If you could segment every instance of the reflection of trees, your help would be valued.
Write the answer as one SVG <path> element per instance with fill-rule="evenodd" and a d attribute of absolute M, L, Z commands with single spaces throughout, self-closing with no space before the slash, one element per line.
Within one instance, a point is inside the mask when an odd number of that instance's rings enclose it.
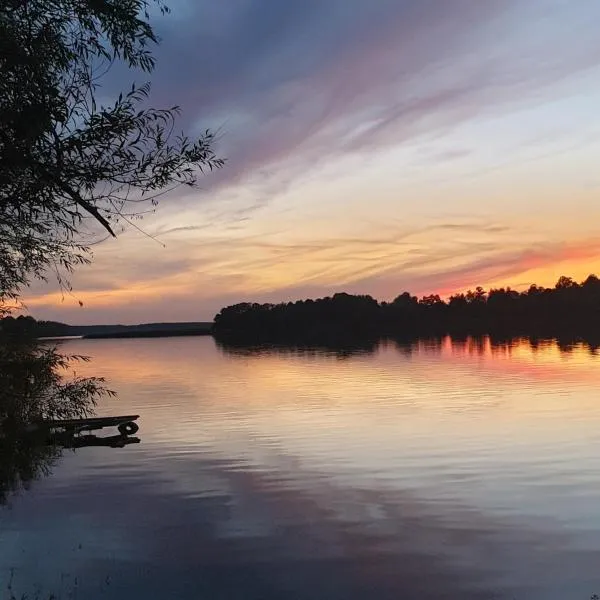
<path fill-rule="evenodd" d="M 64 448 L 73 449 L 94 446 L 99 446 L 113 448 L 122 448 L 127 445 L 139 443 L 140 438 L 118 435 L 101 437 L 93 435 L 75 436 L 69 434 L 48 438 L 44 436 L 25 435 L 21 432 L 5 432 L 0 437 L 0 506 L 6 502 L 9 494 L 28 489 L 32 482 L 50 474 L 53 466 L 61 456 Z"/>
<path fill-rule="evenodd" d="M 246 344 L 240 341 L 228 340 L 217 340 L 217 346 L 225 353 L 232 356 L 264 356 L 276 354 L 290 356 L 299 356 L 307 358 L 314 357 L 334 357 L 340 359 L 356 356 L 374 354 L 380 343 L 376 340 L 356 341 L 330 340 L 319 343 L 293 344 Z"/>
<path fill-rule="evenodd" d="M 73 365 L 73 361 L 85 360 L 84 357 L 60 355 L 53 347 L 41 345 L 34 340 L 21 337 L 17 338 L 0 333 L 0 503 L 4 502 L 9 492 L 27 488 L 30 482 L 48 473 L 53 463 L 60 455 L 60 449 L 63 444 L 59 439 L 54 444 L 41 434 L 35 434 L 28 432 L 32 425 L 43 419 L 58 419 L 82 417 L 91 414 L 97 400 L 102 394 L 111 393 L 103 387 L 103 382 L 100 378 L 65 377 L 67 368 Z"/>
<path fill-rule="evenodd" d="M 59 446 L 46 444 L 31 437 L 5 433 L 0 439 L 0 505 L 6 502 L 9 493 L 27 489 L 31 482 L 49 474 L 52 466 L 60 456 L 61 451 Z"/>
<path fill-rule="evenodd" d="M 488 355 L 509 356 L 516 346 L 526 347 L 534 353 L 548 346 L 555 346 L 561 353 L 568 354 L 579 348 L 586 348 L 591 355 L 596 355 L 600 346 L 600 340 L 593 337 L 560 336 L 556 337 L 489 335 L 457 335 L 423 337 L 411 336 L 387 336 L 376 340 L 332 341 L 317 343 L 246 343 L 242 340 L 229 338 L 216 340 L 219 348 L 225 353 L 232 356 L 267 356 L 276 354 L 290 356 L 347 358 L 373 354 L 381 348 L 390 348 L 407 358 L 417 354 L 440 355 L 445 352 L 459 356 L 483 356 Z"/>

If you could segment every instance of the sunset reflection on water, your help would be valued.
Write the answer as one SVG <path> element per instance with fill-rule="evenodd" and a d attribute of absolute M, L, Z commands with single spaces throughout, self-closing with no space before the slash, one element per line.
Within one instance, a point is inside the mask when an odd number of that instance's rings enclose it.
<path fill-rule="evenodd" d="M 585 343 L 561 349 L 555 342 L 523 340 L 499 343 L 489 338 L 381 342 L 372 349 L 230 348 L 217 346 L 210 337 L 142 340 L 77 340 L 64 343 L 64 351 L 91 355 L 92 362 L 82 366 L 82 373 L 104 376 L 120 395 L 99 405 L 98 414 L 139 413 L 141 445 L 121 450 L 90 449 L 65 456 L 52 477 L 35 483 L 31 491 L 15 500 L 11 511 L 0 511 L 0 570 L 15 567 L 23 579 L 56 588 L 56 572 L 76 573 L 89 598 L 101 597 L 97 581 L 110 575 L 112 597 L 124 598 L 133 593 L 161 593 L 163 597 L 198 598 L 198 592 L 224 598 L 362 598 L 367 591 L 376 598 L 587 598 L 600 587 L 600 472 L 600 416 L 598 359 Z"/>

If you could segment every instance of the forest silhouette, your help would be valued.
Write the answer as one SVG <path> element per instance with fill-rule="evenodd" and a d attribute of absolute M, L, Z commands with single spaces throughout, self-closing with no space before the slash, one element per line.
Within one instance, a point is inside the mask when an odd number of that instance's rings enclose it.
<path fill-rule="evenodd" d="M 600 338 L 600 278 L 591 274 L 585 281 L 579 283 L 568 277 L 562 275 L 552 289 L 532 284 L 527 290 L 519 292 L 508 287 L 485 290 L 481 287 L 451 296 L 446 300 L 437 295 L 429 295 L 418 298 L 408 292 L 401 293 L 391 302 L 380 302 L 368 295 L 353 295 L 339 292 L 330 297 L 275 304 L 241 303 L 223 308 L 215 317 L 213 333 L 218 340 L 230 343 L 316 343 L 406 337 L 488 334 L 503 338 L 519 336 L 578 339 Z"/>

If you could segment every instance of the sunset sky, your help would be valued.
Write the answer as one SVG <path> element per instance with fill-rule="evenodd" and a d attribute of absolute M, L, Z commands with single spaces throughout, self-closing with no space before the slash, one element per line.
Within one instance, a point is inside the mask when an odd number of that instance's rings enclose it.
<path fill-rule="evenodd" d="M 74 296 L 62 297 L 55 284 L 34 284 L 24 297 L 32 315 L 77 324 L 211 319 L 221 306 L 241 301 L 280 301 L 344 291 L 391 299 L 406 289 L 417 295 L 435 292 L 444 295 L 475 286 L 553 284 L 562 273 L 581 279 L 591 272 L 600 273 L 600 1 L 593 0 L 171 0 L 172 15 L 153 21 L 163 41 L 157 51 L 158 66 L 152 77 L 154 106 L 182 106 L 181 127 L 192 133 L 210 127 L 219 133 L 218 151 L 228 162 L 220 172 L 200 180 L 199 188 L 175 192 L 138 225 L 165 247 L 132 228 L 94 248 L 94 263 L 73 277 Z M 107 86 L 127 84 L 146 81 L 140 74 L 117 74 Z"/>

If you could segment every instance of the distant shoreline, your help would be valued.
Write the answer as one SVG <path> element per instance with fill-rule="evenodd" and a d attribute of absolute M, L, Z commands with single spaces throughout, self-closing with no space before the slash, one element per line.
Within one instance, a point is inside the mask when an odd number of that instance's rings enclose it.
<path fill-rule="evenodd" d="M 41 340 L 78 338 L 91 339 L 176 337 L 181 336 L 202 336 L 211 335 L 213 328 L 213 321 L 193 322 L 167 322 L 145 323 L 130 325 L 111 324 L 107 325 L 71 325 L 63 323 L 50 321 L 37 321 L 31 316 L 20 316 L 16 318 L 10 316 L 0 319 L 0 332 L 8 334 L 34 337 Z"/>
<path fill-rule="evenodd" d="M 83 335 L 81 339 L 122 339 L 145 338 L 181 337 L 202 336 L 209 336 L 213 334 L 209 327 L 205 329 L 177 330 L 156 330 L 134 331 L 107 332 L 105 333 L 94 333 Z"/>

